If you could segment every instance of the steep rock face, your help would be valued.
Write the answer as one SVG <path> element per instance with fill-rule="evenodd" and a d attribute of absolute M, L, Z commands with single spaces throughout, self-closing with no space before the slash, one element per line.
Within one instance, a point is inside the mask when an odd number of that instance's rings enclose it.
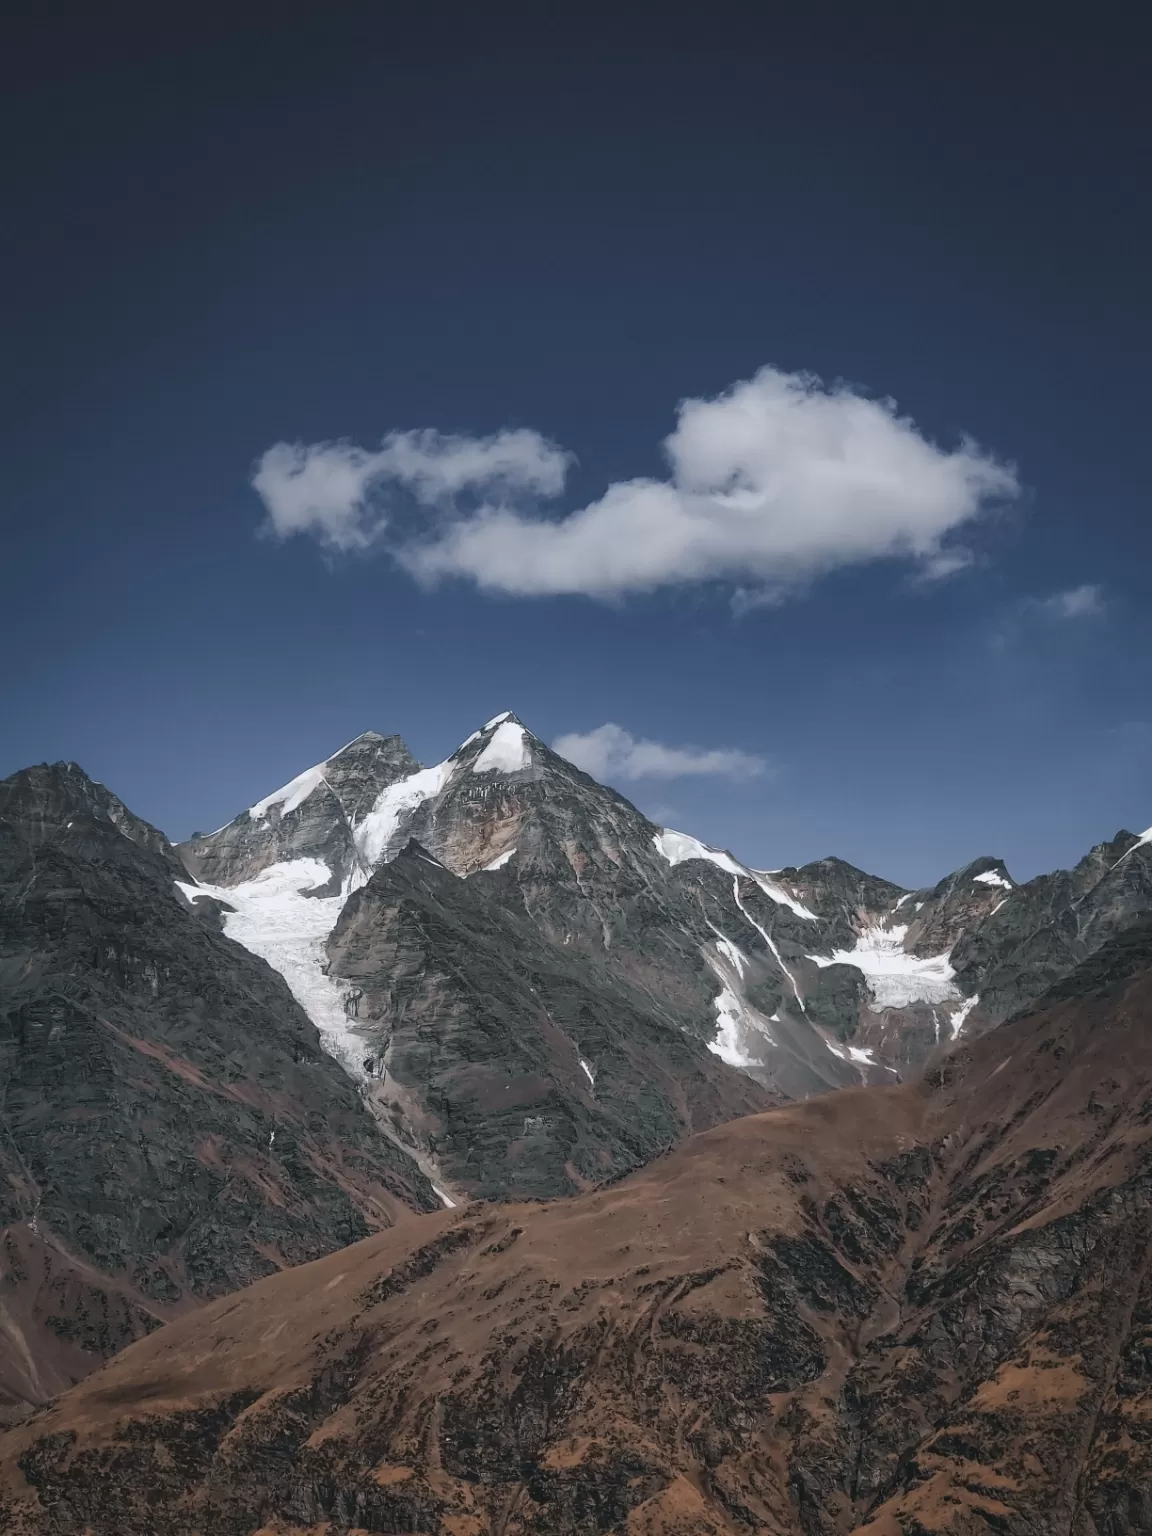
<path fill-rule="evenodd" d="M 1061 1532 L 1148 1530 L 1152 1445 L 1147 1433 L 1152 1213 L 1152 924 L 1114 940 L 1054 990 L 1045 1010 L 959 1045 L 921 1083 L 837 1093 L 714 1128 L 624 1181 L 563 1202 L 438 1213 L 256 1286 L 140 1342 L 0 1444 L 0 1517 L 13 1536 L 118 1536 L 383 1531 L 650 1536 L 756 1533 Z"/>
<path fill-rule="evenodd" d="M 73 764 L 28 769 L 0 783 L 0 1413 L 15 1416 L 73 1382 L 126 1342 L 180 1312 L 265 1274 L 329 1251 L 436 1200 L 422 1174 L 378 1129 L 346 1074 L 332 1061 L 278 973 L 218 931 L 215 913 L 194 912 L 175 884 L 185 871 L 165 839 Z"/>
<path fill-rule="evenodd" d="M 344 995 L 316 982 L 317 954 L 345 899 L 414 839 L 457 876 L 482 883 L 488 902 L 529 919 L 544 939 L 584 965 L 593 989 L 625 999 L 671 1031 L 704 1041 L 725 1064 L 750 1075 L 772 1093 L 796 1098 L 861 1081 L 877 1083 L 914 1072 L 946 1041 L 994 1025 L 1028 1002 L 1142 911 L 1143 844 L 1137 847 L 1111 901 L 1089 922 L 1070 907 L 1105 871 L 1095 854 L 1082 869 L 1018 887 L 999 860 L 981 857 L 927 890 L 908 892 L 833 858 L 781 871 L 757 871 L 683 833 L 657 827 L 621 796 L 565 762 L 508 712 L 488 722 L 443 763 L 419 769 L 398 739 L 366 735 L 211 836 L 184 846 L 184 858 L 218 897 L 241 908 L 224 929 L 281 968 L 336 1055 L 365 1081 L 359 1026 L 343 1014 Z M 263 902 L 298 897 L 295 903 L 293 964 L 282 911 L 262 922 Z M 402 1096 L 417 1121 L 423 1113 L 417 1096 Z M 1114 857 L 1137 840 L 1124 834 Z M 351 763 L 357 792 L 347 792 Z"/>
<path fill-rule="evenodd" d="M 663 1062 L 683 1064 L 674 1095 L 691 1101 L 701 1083 L 694 1061 L 707 1046 L 715 1058 L 706 1077 L 713 1085 L 728 1079 L 719 1099 L 744 1108 L 784 1095 L 799 1096 L 856 1081 L 879 1068 L 851 1058 L 824 1027 L 807 1016 L 787 956 L 800 963 L 820 924 L 783 886 L 680 834 L 664 833 L 625 800 L 552 752 L 511 715 L 501 715 L 476 732 L 445 762 L 388 782 L 348 820 L 347 834 L 359 862 L 351 872 L 337 859 L 282 860 L 249 879 L 250 864 L 215 865 L 225 883 L 205 886 L 205 895 L 237 909 L 223 914 L 224 930 L 280 967 L 332 1050 L 368 1087 L 381 1056 L 352 1010 L 352 990 L 338 963 L 318 982 L 318 935 L 333 928 L 343 900 L 354 900 L 368 870 L 385 870 L 413 838 L 462 880 L 475 883 L 499 923 L 511 922 L 521 944 L 544 941 L 585 972 L 588 1010 L 600 1020 L 618 1014 L 664 1031 Z M 438 1119 L 414 1082 L 394 1099 L 393 1131 L 413 1147 L 425 1144 L 424 1119 Z M 317 816 L 325 814 L 323 777 L 314 770 L 280 792 L 286 821 L 314 804 Z M 189 865 L 207 877 L 203 838 L 182 849 Z M 244 816 L 214 838 L 249 837 Z M 674 1118 L 682 1133 L 701 1121 L 682 1108 Z M 525 1181 L 508 1192 L 531 1193 L 538 1187 L 524 1162 Z M 497 1054 L 486 1065 L 497 1076 L 511 1065 Z M 767 1090 L 757 1098 L 745 1073 Z"/>
<path fill-rule="evenodd" d="M 1152 843 L 1121 830 L 1112 841 L 1095 846 L 1072 870 L 1059 870 L 1015 887 L 1010 898 L 959 938 L 953 956 L 958 978 L 968 993 L 979 993 L 981 1014 L 996 1023 L 1029 1005 L 1078 965 L 1152 911 Z"/>
<path fill-rule="evenodd" d="M 728 1063 L 739 1066 L 776 1091 L 795 1097 L 859 1080 L 859 1068 L 835 1054 L 808 1016 L 791 972 L 821 927 L 783 883 L 760 874 L 684 835 L 659 829 L 626 800 L 553 752 L 511 715 L 499 717 L 456 753 L 439 792 L 422 803 L 403 826 L 460 877 L 501 876 L 486 883 L 491 899 L 523 912 L 548 941 L 580 961 L 603 986 L 635 998 L 670 1027 L 713 1043 Z"/>
<path fill-rule="evenodd" d="M 490 887 L 509 884 L 501 871 L 460 880 L 413 842 L 349 899 L 329 940 L 330 976 L 342 986 L 364 1046 L 371 1097 L 402 1138 L 413 1138 L 435 1162 L 449 1191 L 485 1199 L 562 1194 L 631 1171 L 691 1132 L 771 1104 L 774 1097 L 748 1077 L 725 1067 L 698 1033 L 669 1027 L 642 991 L 613 984 L 574 951 L 549 943 L 515 903 L 506 905 Z"/>
<path fill-rule="evenodd" d="M 369 731 L 345 746 L 325 762 L 312 767 L 214 833 L 194 836 L 180 850 L 187 869 L 198 879 L 208 884 L 228 886 L 252 879 L 270 866 L 297 860 L 315 860 L 327 866 L 332 878 L 321 888 L 324 894 L 334 894 L 357 872 L 367 872 L 353 833 L 386 788 L 418 771 L 419 765 L 398 736 L 385 737 Z"/>

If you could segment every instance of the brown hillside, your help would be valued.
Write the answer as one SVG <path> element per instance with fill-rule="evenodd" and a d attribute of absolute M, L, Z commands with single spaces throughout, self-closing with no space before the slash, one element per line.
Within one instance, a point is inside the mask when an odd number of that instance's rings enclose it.
<path fill-rule="evenodd" d="M 916 1085 L 851 1090 L 731 1123 L 701 1135 L 625 1182 L 568 1200 L 431 1214 L 220 1300 L 141 1341 L 3 1440 L 0 1527 L 7 1532 L 112 1536 L 441 1531 L 456 1536 L 593 1533 L 875 1532 L 1125 1532 L 1151 1529 L 1149 1174 L 1152 1167 L 1152 987 L 1145 935 L 1135 935 L 1076 976 L 1048 1009 L 967 1044 Z"/>

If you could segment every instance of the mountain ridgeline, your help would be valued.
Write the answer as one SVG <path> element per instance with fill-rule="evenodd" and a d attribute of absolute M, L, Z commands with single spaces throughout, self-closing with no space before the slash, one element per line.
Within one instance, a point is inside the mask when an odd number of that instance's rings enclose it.
<path fill-rule="evenodd" d="M 1123 831 L 1075 866 L 1019 885 L 998 859 L 980 858 L 926 890 L 909 891 L 834 859 L 768 872 L 652 821 L 541 742 L 514 715 L 499 715 L 440 764 L 422 768 L 398 737 L 366 733 L 211 833 L 175 847 L 71 763 L 29 768 L 0 784 L 0 1172 L 0 1421 L 16 1422 L 124 1346 L 238 1288 L 371 1238 L 383 1256 L 418 1250 L 430 1221 L 454 1244 L 470 1204 L 572 1196 L 594 1201 L 689 1138 L 788 1104 L 888 1103 L 890 1092 L 951 1061 L 1142 944 L 1152 906 L 1152 842 Z"/>

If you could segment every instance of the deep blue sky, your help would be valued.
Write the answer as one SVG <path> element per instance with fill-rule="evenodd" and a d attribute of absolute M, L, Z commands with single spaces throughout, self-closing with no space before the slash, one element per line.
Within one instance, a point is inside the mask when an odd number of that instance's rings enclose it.
<path fill-rule="evenodd" d="M 401 28 L 386 7 L 334 6 L 304 22 L 276 14 L 156 22 L 155 13 L 41 17 L 8 51 L 3 131 L 24 157 L 5 176 L 4 562 L 0 773 L 40 759 L 74 758 L 175 838 L 217 824 L 365 728 L 400 732 L 424 761 L 439 759 L 490 714 L 512 707 L 545 739 L 611 722 L 670 746 L 735 747 L 773 759 L 773 775 L 741 786 L 705 778 L 622 784 L 640 806 L 764 866 L 835 854 L 910 885 L 990 851 L 1021 877 L 1075 859 L 1092 841 L 1152 822 L 1152 529 L 1148 514 L 1149 43 L 1093 10 L 1084 33 L 967 11 L 959 21 L 832 8 L 758 22 L 714 6 L 690 19 L 435 10 Z M 251 463 L 277 439 L 378 441 L 389 429 L 431 426 L 469 434 L 530 425 L 579 456 L 565 505 L 577 506 L 616 479 L 661 472 L 660 447 L 681 397 L 714 395 L 764 364 L 844 378 L 897 401 L 928 436 L 953 445 L 962 432 L 1018 466 L 1025 495 L 975 537 L 976 565 L 945 582 L 916 586 L 895 562 L 842 570 L 782 604 L 735 616 L 725 588 L 693 585 L 622 600 L 491 598 L 460 582 L 425 592 L 381 555 L 329 562 L 309 540 L 261 541 Z M 1061 618 L 1052 595 L 1097 586 L 1099 611 Z"/>

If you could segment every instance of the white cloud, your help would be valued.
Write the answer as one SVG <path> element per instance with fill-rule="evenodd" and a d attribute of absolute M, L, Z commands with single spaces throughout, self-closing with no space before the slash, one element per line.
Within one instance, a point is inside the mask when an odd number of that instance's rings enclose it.
<path fill-rule="evenodd" d="M 1099 615 L 1104 611 L 1105 605 L 1102 587 L 1096 584 L 1084 584 L 1054 594 L 1040 601 L 1038 606 L 1046 614 L 1057 619 L 1072 619 Z"/>
<path fill-rule="evenodd" d="M 400 486 L 424 507 L 438 507 L 466 491 L 495 491 L 506 496 L 521 492 L 552 498 L 561 492 L 570 457 L 531 429 L 508 430 L 485 438 L 450 436 L 429 429 L 388 434 L 378 451 L 365 450 L 347 442 L 275 444 L 255 464 L 250 481 L 267 509 L 266 531 L 282 539 L 310 533 L 322 546 L 338 552 L 362 551 L 379 538 L 387 525 L 386 493 L 389 485 Z"/>
<path fill-rule="evenodd" d="M 555 498 L 562 490 L 569 456 L 535 432 L 523 428 L 486 438 L 446 437 L 432 431 L 392 433 L 377 452 L 346 443 L 276 444 L 255 466 L 252 483 L 267 505 L 269 529 L 283 538 L 306 532 L 333 550 L 358 551 L 377 541 L 386 527 L 386 489 L 399 486 L 429 511 L 420 534 L 389 528 L 385 546 L 410 573 L 427 584 L 453 576 L 472 580 L 485 590 L 523 596 L 573 593 L 609 598 L 686 582 L 724 580 L 738 589 L 740 607 L 778 599 L 832 569 L 894 556 L 912 562 L 920 579 L 939 579 L 968 563 L 971 556 L 957 537 L 975 518 L 1020 490 L 1015 471 L 967 440 L 948 450 L 928 440 L 891 400 L 874 399 L 844 384 L 826 386 L 815 376 L 766 368 L 715 398 L 681 401 L 676 427 L 664 444 L 669 476 L 616 481 L 589 505 L 558 518 L 523 500 Z M 472 506 L 463 509 L 455 499 L 467 492 Z"/>
<path fill-rule="evenodd" d="M 950 452 L 930 442 L 892 404 L 839 385 L 827 388 L 817 378 L 766 368 L 717 398 L 682 401 L 676 428 L 664 443 L 671 474 L 665 480 L 639 479 L 615 483 L 595 502 L 557 521 L 494 503 L 439 527 L 431 538 L 396 551 L 403 564 L 421 580 L 466 576 L 486 589 L 519 595 L 574 593 L 611 597 L 683 582 L 720 579 L 775 595 L 834 568 L 895 556 L 912 560 L 923 575 L 937 577 L 959 568 L 968 558 L 953 536 L 996 501 L 1018 494 L 1016 472 L 966 441 Z"/>
<path fill-rule="evenodd" d="M 723 777 L 735 781 L 743 781 L 764 775 L 769 766 L 765 759 L 735 748 L 670 747 L 650 740 L 634 738 L 627 730 L 614 723 L 607 723 L 586 733 L 571 733 L 560 736 L 553 744 L 556 752 L 599 780 L 615 779 L 668 778 L 702 775 Z"/>

